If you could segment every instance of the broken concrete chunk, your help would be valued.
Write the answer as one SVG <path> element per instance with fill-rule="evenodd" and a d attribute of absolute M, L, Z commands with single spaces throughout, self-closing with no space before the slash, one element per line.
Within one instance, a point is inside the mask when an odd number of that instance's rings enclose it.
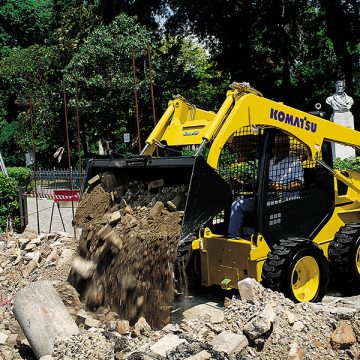
<path fill-rule="evenodd" d="M 112 213 L 108 221 L 109 221 L 109 224 L 113 226 L 117 224 L 120 220 L 121 219 L 121 215 L 120 211 L 116 211 Z"/>
<path fill-rule="evenodd" d="M 304 352 L 297 342 L 292 342 L 289 346 L 289 350 L 287 359 L 290 360 L 301 360 L 305 359 Z"/>
<path fill-rule="evenodd" d="M 59 259 L 56 265 L 56 269 L 59 269 L 66 264 L 71 261 L 72 258 L 74 254 L 74 250 L 70 249 L 63 249 L 63 250 Z"/>
<path fill-rule="evenodd" d="M 97 232 L 97 236 L 102 239 L 104 239 L 109 232 L 113 230 L 112 229 L 111 225 L 108 224 L 104 226 Z"/>
<path fill-rule="evenodd" d="M 117 232 L 114 230 L 113 230 L 107 234 L 104 239 L 107 243 L 108 242 L 117 248 L 121 250 L 123 246 L 123 243 Z"/>
<path fill-rule="evenodd" d="M 177 208 L 175 204 L 171 201 L 167 201 L 166 204 L 167 209 L 171 212 L 173 212 L 177 210 Z"/>
<path fill-rule="evenodd" d="M 125 320 L 120 320 L 116 322 L 116 329 L 115 329 L 118 333 L 122 335 L 126 335 L 130 333 L 130 328 L 129 321 Z"/>
<path fill-rule="evenodd" d="M 89 316 L 89 317 L 86 318 L 84 322 L 84 325 L 86 329 L 92 328 L 92 327 L 96 328 L 100 326 L 101 324 L 101 322 L 100 321 L 93 318 Z"/>
<path fill-rule="evenodd" d="M 164 179 L 158 179 L 160 180 L 155 180 L 148 183 L 148 190 L 150 191 L 158 189 L 164 186 Z"/>
<path fill-rule="evenodd" d="M 180 339 L 177 335 L 169 334 L 163 337 L 149 348 L 152 351 L 156 354 L 160 356 L 165 358 L 166 357 L 166 353 L 171 351 L 181 344 L 186 343 L 188 342 L 184 339 Z"/>
<path fill-rule="evenodd" d="M 9 336 L 6 334 L 2 332 L 0 332 L 0 345 L 4 345 L 6 342 Z"/>
<path fill-rule="evenodd" d="M 140 317 L 140 318 L 136 323 L 134 326 L 134 334 L 137 336 L 146 335 L 151 329 L 150 325 L 149 325 L 144 317 Z"/>
<path fill-rule="evenodd" d="M 344 349 L 350 348 L 352 345 L 356 343 L 356 339 L 354 331 L 352 327 L 344 321 L 340 321 L 340 323 L 331 336 L 331 344 L 333 348 Z"/>
<path fill-rule="evenodd" d="M 185 360 L 210 360 L 212 355 L 205 350 L 202 351 L 192 356 L 186 358 Z"/>
<path fill-rule="evenodd" d="M 255 295 L 254 286 L 255 285 L 256 286 L 257 284 L 253 284 L 257 281 L 255 279 L 247 278 L 246 279 L 239 281 L 238 284 L 239 293 L 241 300 L 245 301 L 252 300 L 252 301 L 257 300 L 257 296 Z"/>
<path fill-rule="evenodd" d="M 97 175 L 95 176 L 88 181 L 88 186 L 93 186 L 100 182 L 100 178 L 101 179 L 99 175 Z"/>
<path fill-rule="evenodd" d="M 229 355 L 236 354 L 240 352 L 248 345 L 247 337 L 241 334 L 237 334 L 227 331 L 223 331 L 212 340 L 210 344 L 216 352 L 224 352 Z"/>
<path fill-rule="evenodd" d="M 54 348 L 55 338 L 64 339 L 73 335 L 78 334 L 79 330 L 74 321 L 66 309 L 58 294 L 49 281 L 40 281 L 31 284 L 18 292 L 15 298 L 13 311 L 16 319 L 29 342 L 37 358 L 47 355 L 52 355 Z"/>
<path fill-rule="evenodd" d="M 154 217 L 158 216 L 163 208 L 164 208 L 164 204 L 162 202 L 158 201 L 157 201 L 150 211 L 149 214 L 149 216 L 154 218 Z"/>
<path fill-rule="evenodd" d="M 84 279 L 88 279 L 92 277 L 96 268 L 96 264 L 94 262 L 90 261 L 89 261 L 78 256 L 74 258 L 72 265 L 72 270 L 74 271 Z"/>
<path fill-rule="evenodd" d="M 256 339 L 270 330 L 276 316 L 271 304 L 267 304 L 262 312 L 252 320 L 244 326 L 244 331 L 249 337 L 252 340 Z"/>
<path fill-rule="evenodd" d="M 89 316 L 85 310 L 81 309 L 76 313 L 76 323 L 79 325 L 84 323 L 85 321 Z"/>

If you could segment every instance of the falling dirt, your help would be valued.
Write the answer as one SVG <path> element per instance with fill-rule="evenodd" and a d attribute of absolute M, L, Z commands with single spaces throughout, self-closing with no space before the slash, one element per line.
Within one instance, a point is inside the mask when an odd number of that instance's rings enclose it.
<path fill-rule="evenodd" d="M 75 223 L 83 229 L 79 244 L 79 255 L 96 270 L 89 276 L 79 275 L 79 271 L 74 270 L 71 275 L 71 281 L 80 293 L 87 306 L 91 308 L 105 306 L 118 313 L 120 317 L 134 323 L 142 316 L 154 327 L 164 326 L 169 320 L 174 291 L 173 286 L 174 263 L 181 229 L 182 209 L 185 203 L 186 189 L 183 185 L 166 187 L 160 179 L 147 184 L 136 182 L 130 183 L 122 195 L 110 189 L 105 190 L 102 184 L 97 185 L 83 197 L 76 214 Z"/>

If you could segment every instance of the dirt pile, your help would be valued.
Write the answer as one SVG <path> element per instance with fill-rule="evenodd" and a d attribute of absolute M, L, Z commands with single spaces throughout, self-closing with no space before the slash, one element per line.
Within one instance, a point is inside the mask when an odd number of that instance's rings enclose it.
<path fill-rule="evenodd" d="M 148 183 L 134 181 L 129 183 L 127 188 L 112 187 L 99 184 L 93 187 L 84 197 L 76 213 L 75 223 L 83 229 L 79 244 L 79 252 L 81 256 L 74 264 L 72 282 L 79 291 L 87 306 L 91 308 L 105 306 L 118 313 L 121 318 L 129 319 L 132 324 L 143 315 L 153 327 L 161 327 L 169 321 L 170 308 L 173 300 L 173 268 L 181 229 L 182 209 L 185 203 L 185 186 L 165 187 L 162 178 Z"/>

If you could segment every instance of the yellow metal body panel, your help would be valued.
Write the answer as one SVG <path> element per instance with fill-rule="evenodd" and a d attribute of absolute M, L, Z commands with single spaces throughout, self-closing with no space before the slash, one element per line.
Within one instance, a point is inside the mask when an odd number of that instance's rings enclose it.
<path fill-rule="evenodd" d="M 208 162 L 212 167 L 216 168 L 219 156 L 222 149 L 227 140 L 239 127 L 249 125 L 255 127 L 275 127 L 283 130 L 298 139 L 308 147 L 309 153 L 315 161 L 319 157 L 319 153 L 324 140 L 332 140 L 344 144 L 355 146 L 360 146 L 360 133 L 324 119 L 273 101 L 251 94 L 246 94 L 238 99 L 233 106 L 212 144 L 208 157 Z"/>
<path fill-rule="evenodd" d="M 202 279 L 202 284 L 206 286 L 219 285 L 226 289 L 237 288 L 238 281 L 248 277 L 254 278 L 258 281 L 261 281 L 261 275 L 262 267 L 267 255 L 270 250 L 267 245 L 265 240 L 260 236 L 256 237 L 255 241 L 243 239 L 231 239 L 218 235 L 212 234 L 210 230 L 206 228 L 203 239 L 198 239 L 193 241 L 193 248 L 200 252 Z"/>

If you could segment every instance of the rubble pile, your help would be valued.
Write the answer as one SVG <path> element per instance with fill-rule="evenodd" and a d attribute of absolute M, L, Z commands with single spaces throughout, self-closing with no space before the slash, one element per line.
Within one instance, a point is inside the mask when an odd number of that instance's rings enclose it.
<path fill-rule="evenodd" d="M 12 312 L 13 299 L 17 292 L 30 283 L 46 278 L 52 282 L 79 329 L 79 333 L 64 340 L 55 341 L 53 354 L 47 359 L 150 359 L 192 360 L 201 359 L 322 359 L 357 359 L 360 355 L 360 296 L 346 298 L 326 296 L 322 303 L 316 304 L 309 303 L 295 304 L 280 294 L 264 288 L 254 280 L 248 279 L 239 282 L 239 293 L 233 295 L 231 299 L 225 298 L 224 303 L 205 302 L 186 310 L 174 321 L 159 329 L 152 328 L 145 317 L 141 317 L 133 324 L 126 318 L 113 311 L 107 306 L 100 306 L 93 310 L 80 301 L 77 292 L 66 280 L 69 274 L 73 257 L 75 241 L 63 233 L 37 235 L 30 232 L 25 234 L 2 236 L 0 241 L 2 250 L 0 254 L 2 301 L 0 307 L 0 360 L 36 359 Z M 31 260 L 25 255 L 36 251 L 40 253 L 36 268 L 25 277 L 24 273 Z M 25 247 L 32 242 L 37 243 L 36 247 Z M 56 256 L 48 257 L 56 249 Z M 72 250 L 73 255 L 69 257 L 70 252 L 64 249 Z M 160 304 L 151 304 L 154 308 Z M 213 295 L 209 292 L 209 300 Z"/>

